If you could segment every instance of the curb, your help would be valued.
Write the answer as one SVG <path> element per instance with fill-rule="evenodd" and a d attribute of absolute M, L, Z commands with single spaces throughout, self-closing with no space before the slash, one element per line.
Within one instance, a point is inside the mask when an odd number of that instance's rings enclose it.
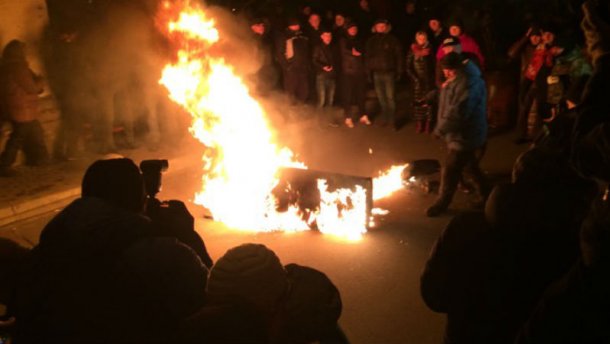
<path fill-rule="evenodd" d="M 64 206 L 73 200 L 80 196 L 80 186 L 72 188 L 25 201 L 19 202 L 11 202 L 6 206 L 0 209 L 0 228 L 19 221 L 38 216 Z"/>

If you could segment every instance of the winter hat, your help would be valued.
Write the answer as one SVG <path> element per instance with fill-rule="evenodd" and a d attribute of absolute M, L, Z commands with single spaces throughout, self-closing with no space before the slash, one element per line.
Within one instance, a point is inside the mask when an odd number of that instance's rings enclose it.
<path fill-rule="evenodd" d="M 123 158 L 117 159 L 99 160 L 93 163 L 86 171 L 82 182 L 82 197 L 94 197 L 99 198 L 119 208 L 136 212 L 141 212 L 144 206 L 145 196 L 143 178 L 137 165 L 131 159 Z"/>
<path fill-rule="evenodd" d="M 455 52 L 451 52 L 443 57 L 440 61 L 441 67 L 444 69 L 460 69 L 463 65 L 463 60 L 460 54 Z"/>
<path fill-rule="evenodd" d="M 373 24 L 374 25 L 380 24 L 384 24 L 388 25 L 390 24 L 388 20 L 387 19 L 379 18 L 381 19 L 377 19 Z"/>
<path fill-rule="evenodd" d="M 464 25 L 462 20 L 458 18 L 454 17 L 450 19 L 447 24 L 447 27 L 456 26 L 460 27 L 463 31 L 464 27 Z"/>
<path fill-rule="evenodd" d="M 151 307 L 151 313 L 156 311 L 162 314 L 145 314 L 145 316 L 158 317 L 164 317 L 174 321 L 184 319 L 194 314 L 204 305 L 206 284 L 208 271 L 196 254 L 191 248 L 173 238 L 148 238 L 138 242 L 125 251 L 123 259 L 127 280 L 132 281 L 137 288 L 136 292 L 144 299 L 144 304 Z"/>
<path fill-rule="evenodd" d="M 238 297 L 250 303 L 263 311 L 274 312 L 280 299 L 286 291 L 288 283 L 285 270 L 275 253 L 262 244 L 242 244 L 229 250 L 211 268 L 207 287 L 207 291 L 210 296 Z"/>
<path fill-rule="evenodd" d="M 330 29 L 328 26 L 321 26 L 319 30 L 320 35 L 321 34 L 326 33 L 332 33 L 331 27 Z"/>
<path fill-rule="evenodd" d="M 258 18 L 252 18 L 254 19 L 250 20 L 250 25 L 257 25 L 261 24 L 265 25 L 265 19 L 261 17 L 256 17 Z"/>
<path fill-rule="evenodd" d="M 451 46 L 461 45 L 459 38 L 455 37 L 448 37 L 444 39 L 442 43 L 442 47 Z"/>
<path fill-rule="evenodd" d="M 322 339 L 324 335 L 334 329 L 341 314 L 342 308 L 341 298 L 338 289 L 325 274 L 315 269 L 295 264 L 290 264 L 285 267 L 288 274 L 288 278 L 291 284 L 291 288 L 285 302 L 284 315 L 286 322 L 285 331 L 296 340 L 304 342 L 314 342 Z"/>
<path fill-rule="evenodd" d="M 345 29 L 348 29 L 352 27 L 356 27 L 358 26 L 356 22 L 352 20 L 348 21 L 347 21 L 345 25 Z"/>
<path fill-rule="evenodd" d="M 301 25 L 301 23 L 299 19 L 295 17 L 292 17 L 287 20 L 287 26 L 297 25 Z"/>

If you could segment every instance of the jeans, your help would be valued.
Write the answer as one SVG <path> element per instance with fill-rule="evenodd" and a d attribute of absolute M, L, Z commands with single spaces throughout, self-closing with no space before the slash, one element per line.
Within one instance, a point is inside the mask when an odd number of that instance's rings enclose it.
<path fill-rule="evenodd" d="M 334 101 L 336 86 L 336 79 L 332 76 L 324 74 L 317 74 L 316 77 L 316 89 L 317 93 L 318 107 L 321 108 L 325 106 L 334 106 Z"/>
<path fill-rule="evenodd" d="M 393 123 L 396 110 L 395 93 L 395 72 L 374 72 L 373 77 L 375 90 L 382 110 L 381 117 L 382 118 Z"/>
<path fill-rule="evenodd" d="M 472 150 L 454 150 L 450 149 L 447 156 L 444 168 L 442 169 L 440 193 L 437 204 L 447 207 L 451 202 L 464 172 L 470 177 L 476 192 L 480 198 L 484 200 L 488 196 L 489 188 L 487 181 L 479 166 L 479 162 L 482 148 Z"/>

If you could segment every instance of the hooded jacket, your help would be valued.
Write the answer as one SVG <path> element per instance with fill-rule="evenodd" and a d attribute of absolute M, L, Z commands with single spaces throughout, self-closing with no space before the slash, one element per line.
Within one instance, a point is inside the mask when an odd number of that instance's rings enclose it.
<path fill-rule="evenodd" d="M 460 150 L 470 150 L 478 148 L 485 144 L 487 137 L 487 123 L 486 108 L 487 95 L 485 83 L 481 76 L 481 72 L 472 61 L 468 61 L 453 81 L 445 83 L 440 92 L 437 124 L 435 133 L 445 139 L 449 149 Z"/>

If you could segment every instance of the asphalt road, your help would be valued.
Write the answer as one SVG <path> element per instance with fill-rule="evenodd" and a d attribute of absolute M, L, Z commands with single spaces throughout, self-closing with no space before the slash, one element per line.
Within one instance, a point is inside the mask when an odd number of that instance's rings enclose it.
<path fill-rule="evenodd" d="M 352 343 L 440 343 L 443 336 L 444 316 L 428 310 L 421 299 L 419 291 L 419 277 L 433 243 L 451 217 L 451 213 L 438 219 L 428 219 L 423 214 L 427 206 L 433 202 L 434 196 L 417 189 L 404 190 L 375 204 L 390 211 L 360 242 L 350 243 L 314 232 L 306 232 L 293 234 L 241 232 L 204 218 L 204 210 L 190 201 L 200 184 L 201 173 L 198 164 L 201 153 L 196 144 L 186 150 L 188 158 L 170 167 L 164 178 L 164 189 L 158 198 L 184 200 L 195 217 L 197 230 L 203 237 L 213 258 L 217 259 L 229 248 L 248 242 L 263 243 L 276 252 L 284 264 L 295 263 L 310 266 L 324 271 L 340 289 L 344 307 L 340 323 Z M 394 164 L 421 158 L 443 158 L 443 143 L 425 135 L 415 135 L 413 128 L 408 126 L 397 132 L 389 128 L 369 127 L 358 127 L 354 129 L 319 127 L 315 125 L 289 125 L 279 135 L 279 140 L 299 153 L 299 158 L 311 168 L 355 175 L 371 175 Z M 508 176 L 513 160 L 523 148 L 510 144 L 509 135 L 491 138 L 488 150 L 482 164 L 486 171 L 497 178 Z M 55 213 L 0 229 L 0 236 L 8 236 L 25 244 L 34 244 L 42 227 Z M 452 208 L 452 213 L 467 208 L 467 195 L 459 194 Z"/>

